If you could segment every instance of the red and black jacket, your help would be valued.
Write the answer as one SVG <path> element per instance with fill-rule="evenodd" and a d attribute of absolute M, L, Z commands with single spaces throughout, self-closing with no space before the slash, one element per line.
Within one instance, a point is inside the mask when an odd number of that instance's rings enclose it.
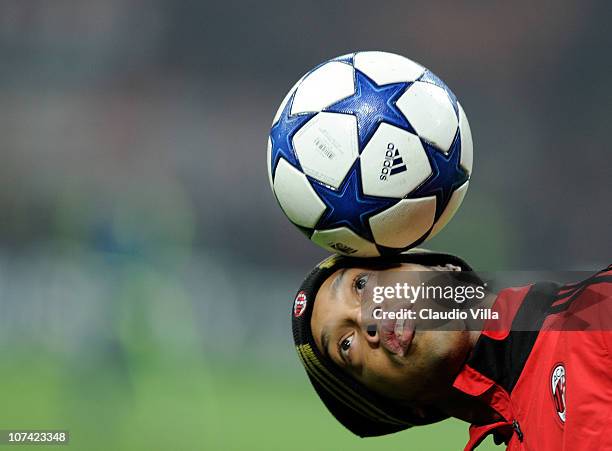
<path fill-rule="evenodd" d="M 454 382 L 454 387 L 487 403 L 502 416 L 503 420 L 492 424 L 470 425 L 470 439 L 465 448 L 472 451 L 488 434 L 493 434 L 496 443 L 505 443 L 508 450 L 560 451 L 565 450 L 612 450 L 612 266 L 579 283 L 563 286 L 553 283 L 539 283 L 524 287 L 503 290 L 497 297 L 493 309 L 506 319 L 508 327 L 485 327 L 471 355 Z"/>

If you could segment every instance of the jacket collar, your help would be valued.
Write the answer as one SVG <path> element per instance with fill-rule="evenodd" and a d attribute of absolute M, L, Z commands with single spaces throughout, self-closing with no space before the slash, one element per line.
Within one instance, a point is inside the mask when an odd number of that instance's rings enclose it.
<path fill-rule="evenodd" d="M 503 420 L 493 423 L 482 425 L 478 425 L 472 424 L 469 429 L 470 437 L 464 451 L 470 451 L 476 448 L 484 439 L 488 434 L 494 434 L 496 443 L 507 442 L 512 435 L 512 430 L 514 422 L 514 417 L 510 400 L 510 396 L 507 391 L 493 381 L 466 364 L 455 380 L 453 386 L 464 393 L 477 398 L 491 407 L 503 417 Z"/>
<path fill-rule="evenodd" d="M 492 310 L 498 312 L 500 319 L 487 321 L 470 357 L 457 376 L 453 384 L 454 388 L 487 404 L 502 416 L 502 420 L 493 423 L 481 425 L 472 424 L 469 430 L 470 438 L 464 450 L 470 451 L 477 447 L 487 435 L 493 434 L 496 443 L 508 443 L 515 431 L 521 440 L 522 433 L 513 413 L 510 395 L 538 334 L 537 326 L 531 331 L 513 331 L 512 325 L 517 321 L 521 321 L 522 317 L 534 314 L 534 307 L 542 314 L 537 316 L 544 317 L 542 306 L 550 304 L 550 290 L 543 290 L 537 284 L 524 287 L 507 289 L 500 292 L 493 305 Z"/>

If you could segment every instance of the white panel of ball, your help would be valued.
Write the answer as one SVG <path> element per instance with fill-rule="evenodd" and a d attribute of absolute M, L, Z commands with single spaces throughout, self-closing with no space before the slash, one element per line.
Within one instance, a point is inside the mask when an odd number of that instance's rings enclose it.
<path fill-rule="evenodd" d="M 305 124 L 293 137 L 293 146 L 303 169 L 306 174 L 336 189 L 339 187 L 358 155 L 357 128 L 356 116 L 351 115 L 325 112 L 321 112 Z"/>
<path fill-rule="evenodd" d="M 270 137 L 268 137 L 267 148 L 267 159 L 268 177 L 271 188 L 274 189 L 273 183 L 272 172 L 272 143 Z"/>
<path fill-rule="evenodd" d="M 415 135 L 397 127 L 382 122 L 364 149 L 360 157 L 360 164 L 364 194 L 383 197 L 402 198 L 424 182 L 431 175 L 431 168 L 425 151 L 419 138 Z"/>
<path fill-rule="evenodd" d="M 314 227 L 325 210 L 326 206 L 318 196 L 310 184 L 305 175 L 294 167 L 285 160 L 281 158 L 278 163 L 274 178 L 273 189 L 281 207 L 290 220 L 294 223 L 301 226 L 310 228 Z"/>
<path fill-rule="evenodd" d="M 288 102 L 298 86 L 302 81 L 304 79 L 305 75 L 299 79 L 292 87 L 288 92 L 281 103 L 273 119 L 272 124 L 273 125 L 277 123 L 280 118 L 281 115 Z"/>
<path fill-rule="evenodd" d="M 448 152 L 456 133 L 458 122 L 453 106 L 445 90 L 430 83 L 414 82 L 398 100 L 397 105 L 419 136 L 443 151 Z"/>
<path fill-rule="evenodd" d="M 445 227 L 452 218 L 460 206 L 466 194 L 469 183 L 467 180 L 465 183 L 455 190 L 451 196 L 447 205 L 434 226 L 428 238 L 428 239 L 433 237 L 440 231 Z"/>
<path fill-rule="evenodd" d="M 416 80 L 424 73 L 425 68 L 419 64 L 409 59 L 402 56 L 386 52 L 374 51 L 360 52 L 354 56 L 354 64 L 355 68 L 362 72 L 376 83 L 380 85 L 403 82 L 411 82 Z"/>
<path fill-rule="evenodd" d="M 316 112 L 320 111 L 342 99 L 350 96 L 355 93 L 354 70 L 352 66 L 342 62 L 333 61 L 325 64 L 306 75 L 297 88 L 291 109 L 291 114 L 296 114 L 308 112 Z"/>
<path fill-rule="evenodd" d="M 472 171 L 473 157 L 473 144 L 470 126 L 466 115 L 461 105 L 459 103 L 459 125 L 461 141 L 461 154 L 460 163 L 470 175 Z"/>
<path fill-rule="evenodd" d="M 436 204 L 436 197 L 433 196 L 415 199 L 403 199 L 393 206 L 370 218 L 369 221 L 374 239 L 376 243 L 387 247 L 402 248 L 411 245 L 428 232 L 434 223 Z"/>

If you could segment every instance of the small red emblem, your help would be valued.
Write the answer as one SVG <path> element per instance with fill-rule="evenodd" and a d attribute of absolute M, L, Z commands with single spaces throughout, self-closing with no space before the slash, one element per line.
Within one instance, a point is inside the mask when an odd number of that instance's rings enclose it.
<path fill-rule="evenodd" d="M 561 422 L 565 424 L 566 418 L 566 371 L 563 364 L 561 363 L 555 365 L 551 374 L 551 386 L 553 401 L 557 414 Z"/>
<path fill-rule="evenodd" d="M 294 317 L 299 317 L 303 314 L 306 309 L 307 303 L 307 299 L 306 295 L 304 291 L 300 291 L 297 295 L 295 299 L 293 309 Z"/>

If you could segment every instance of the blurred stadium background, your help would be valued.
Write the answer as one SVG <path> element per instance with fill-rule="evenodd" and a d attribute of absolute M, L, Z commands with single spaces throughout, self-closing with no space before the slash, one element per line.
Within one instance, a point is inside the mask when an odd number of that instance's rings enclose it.
<path fill-rule="evenodd" d="M 384 49 L 407 55 L 438 73 L 458 95 L 470 118 L 475 144 L 474 174 L 467 199 L 455 218 L 430 247 L 459 253 L 481 269 L 595 269 L 609 263 L 612 240 L 610 122 L 612 116 L 609 3 L 569 1 L 517 2 L 279 2 L 121 0 L 87 1 L 4 0 L 0 4 L 0 183 L 0 429 L 57 428 L 71 430 L 72 449 L 101 450 L 179 449 L 236 450 L 462 449 L 467 437 L 466 425 L 450 422 L 375 440 L 358 440 L 338 426 L 312 393 L 291 345 L 288 316 L 294 291 L 307 270 L 325 255 L 284 219 L 269 190 L 265 166 L 265 143 L 270 120 L 286 91 L 305 70 L 325 59 L 357 49 Z"/>

